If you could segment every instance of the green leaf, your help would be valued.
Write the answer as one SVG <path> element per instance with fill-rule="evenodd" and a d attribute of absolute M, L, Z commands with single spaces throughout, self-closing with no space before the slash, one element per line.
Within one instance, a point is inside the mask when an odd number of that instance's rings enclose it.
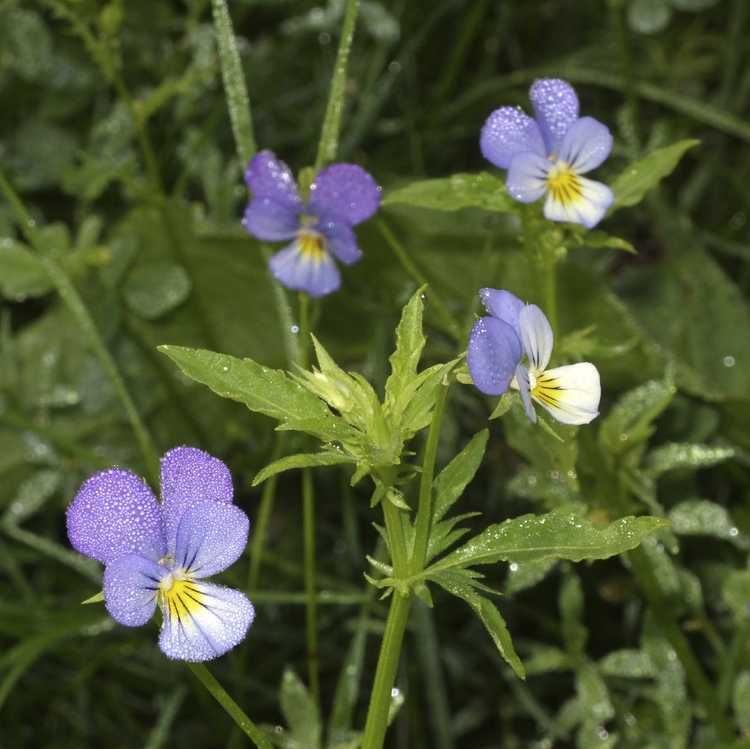
<path fill-rule="evenodd" d="M 657 477 L 667 472 L 675 470 L 694 470 L 713 466 L 733 457 L 735 453 L 734 449 L 730 447 L 718 447 L 701 444 L 669 443 L 655 449 L 649 453 L 647 463 L 647 472 L 653 477 Z"/>
<path fill-rule="evenodd" d="M 166 345 L 158 347 L 159 351 L 171 358 L 188 377 L 207 386 L 219 396 L 243 403 L 249 410 L 266 415 L 279 421 L 281 428 L 302 431 L 313 435 L 324 441 L 343 441 L 352 431 L 342 420 L 333 415 L 321 400 L 294 381 L 283 371 L 264 367 L 250 359 L 242 359 L 205 350 Z"/>
<path fill-rule="evenodd" d="M 455 211 L 460 209 L 474 207 L 496 212 L 516 212 L 517 206 L 507 193 L 503 179 L 487 173 L 476 174 L 456 174 L 446 178 L 421 180 L 387 193 L 381 205 L 405 204 L 416 207 L 444 211 Z"/>
<path fill-rule="evenodd" d="M 562 631 L 566 649 L 574 660 L 582 658 L 588 637 L 588 632 L 583 623 L 584 606 L 583 591 L 580 581 L 576 573 L 569 570 L 564 574 L 559 596 L 559 605 L 561 617 Z"/>
<path fill-rule="evenodd" d="M 15 497 L 8 506 L 2 518 L 2 522 L 6 524 L 20 524 L 40 510 L 49 499 L 55 494 L 62 484 L 63 476 L 59 471 L 51 469 L 41 469 L 22 482 L 18 489 Z"/>
<path fill-rule="evenodd" d="M 180 264 L 164 261 L 147 261 L 138 264 L 128 275 L 123 288 L 123 294 L 126 302 L 132 311 L 144 318 L 150 320 L 158 319 L 180 306 L 188 297 L 191 291 L 191 282 L 186 270 Z"/>
<path fill-rule="evenodd" d="M 94 595 L 82 601 L 80 605 L 85 605 L 97 603 L 104 602 L 105 599 L 103 590 Z"/>
<path fill-rule="evenodd" d="M 43 265 L 34 255 L 29 248 L 19 242 L 7 238 L 0 241 L 0 294 L 11 301 L 22 301 L 26 299 L 41 296 L 51 291 L 54 285 Z"/>
<path fill-rule="evenodd" d="M 438 475 L 435 479 L 433 485 L 435 496 L 433 508 L 433 523 L 436 523 L 444 517 L 447 512 L 463 493 L 466 487 L 474 477 L 484 456 L 489 435 L 489 431 L 484 429 L 473 436 L 469 442 Z"/>
<path fill-rule="evenodd" d="M 656 669 L 648 654 L 641 650 L 633 649 L 621 649 L 609 653 L 600 660 L 598 664 L 600 670 L 603 675 L 637 679 L 651 678 L 656 675 Z"/>
<path fill-rule="evenodd" d="M 746 735 L 750 729 L 750 671 L 744 670 L 737 675 L 734 685 L 732 696 L 732 702 L 734 711 L 738 725 L 741 731 Z"/>
<path fill-rule="evenodd" d="M 624 517 L 603 528 L 597 528 L 588 520 L 567 510 L 559 510 L 543 515 L 527 514 L 489 527 L 431 567 L 427 572 L 505 561 L 521 562 L 545 559 L 566 559 L 579 562 L 584 559 L 604 559 L 637 547 L 643 540 L 660 528 L 668 527 L 668 521 L 662 518 L 645 516 L 639 517 Z"/>
<path fill-rule="evenodd" d="M 320 453 L 298 454 L 284 457 L 264 467 L 253 479 L 252 486 L 256 486 L 265 481 L 269 478 L 287 470 L 309 467 L 327 466 L 354 462 L 353 458 L 345 453 L 336 451 L 330 452 L 325 451 Z"/>
<path fill-rule="evenodd" d="M 514 562 L 509 565 L 509 573 L 504 585 L 504 593 L 509 596 L 532 587 L 543 580 L 556 567 L 557 561 L 553 559 L 543 559 L 543 560 L 520 563 Z"/>
<path fill-rule="evenodd" d="M 287 668 L 284 673 L 280 693 L 280 706 L 289 728 L 294 745 L 300 749 L 319 749 L 321 737 L 321 725 L 316 705 L 305 686 L 292 669 Z"/>
<path fill-rule="evenodd" d="M 637 254 L 636 248 L 629 242 L 622 238 L 610 235 L 602 231 L 588 231 L 583 234 L 581 238 L 582 244 L 590 248 L 617 249 L 633 254 Z"/>
<path fill-rule="evenodd" d="M 669 518 L 672 523 L 672 530 L 679 535 L 705 535 L 727 540 L 734 541 L 738 539 L 739 531 L 733 522 L 726 508 L 712 501 L 700 499 L 685 500 L 674 507 L 669 511 Z"/>
<path fill-rule="evenodd" d="M 499 398 L 495 407 L 489 416 L 489 420 L 500 418 L 506 414 L 517 400 L 519 396 L 514 392 L 508 391 Z"/>
<path fill-rule="evenodd" d="M 514 648 L 511 637 L 504 619 L 494 604 L 486 598 L 478 594 L 473 586 L 472 578 L 466 576 L 465 571 L 459 570 L 443 571 L 429 578 L 445 589 L 449 593 L 466 601 L 481 621 L 487 630 L 501 655 L 508 663 L 519 678 L 525 679 L 525 669 Z"/>
<path fill-rule="evenodd" d="M 649 439 L 654 430 L 652 423 L 669 404 L 677 391 L 671 380 L 652 380 L 628 392 L 622 396 L 602 422 L 599 434 L 600 442 L 611 455 L 619 455 Z"/>
<path fill-rule="evenodd" d="M 750 571 L 746 570 L 732 570 L 722 581 L 722 588 L 721 592 L 723 600 L 731 611 L 737 623 L 743 624 L 747 621 L 748 613 L 748 603 L 750 600 Z"/>
<path fill-rule="evenodd" d="M 690 149 L 699 145 L 700 141 L 693 139 L 686 139 L 665 147 L 657 149 L 627 167 L 614 181 L 611 185 L 615 198 L 612 210 L 635 205 L 641 201 L 647 192 L 653 188 L 673 171 L 685 153 Z"/>

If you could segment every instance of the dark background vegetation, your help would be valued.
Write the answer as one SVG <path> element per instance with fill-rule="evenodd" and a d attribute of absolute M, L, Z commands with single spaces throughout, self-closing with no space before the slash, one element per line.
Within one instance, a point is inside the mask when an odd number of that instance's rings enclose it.
<path fill-rule="evenodd" d="M 743 617 L 749 495 L 750 241 L 748 230 L 750 159 L 750 8 L 744 0 L 508 0 L 363 0 L 350 66 L 340 158 L 363 164 L 387 190 L 412 179 L 488 169 L 478 150 L 478 131 L 487 115 L 501 104 L 527 105 L 527 87 L 537 75 L 564 77 L 577 85 L 583 112 L 607 122 L 616 137 L 613 155 L 597 175 L 604 180 L 652 149 L 690 136 L 702 140 L 657 192 L 602 225 L 636 245 L 638 255 L 584 247 L 572 249 L 559 272 L 560 333 L 596 326 L 588 355 L 602 370 L 605 414 L 622 393 L 668 372 L 678 387 L 649 444 L 692 443 L 734 450 L 732 460 L 703 460 L 663 475 L 652 495 L 665 512 L 688 498 L 713 502 L 711 536 L 685 537 L 679 548 L 653 550 L 654 564 L 696 652 L 742 731 L 750 727 L 750 660 Z M 0 0 L 0 162 L 44 233 L 46 244 L 75 280 L 162 450 L 186 442 L 221 456 L 234 471 L 237 500 L 253 519 L 259 497 L 249 480 L 272 456 L 272 423 L 183 379 L 154 346 L 165 342 L 209 348 L 283 367 L 284 335 L 259 247 L 238 225 L 247 195 L 235 155 L 207 2 Z M 167 661 L 156 647 L 156 624 L 132 631 L 109 622 L 101 605 L 78 605 L 99 590 L 99 571 L 66 548 L 64 509 L 87 474 L 116 463 L 143 472 L 140 454 L 110 385 L 70 315 L 44 279 L 3 265 L 20 240 L 8 205 L 0 203 L 0 591 L 0 747 L 223 747 L 243 744 L 229 720 L 182 665 Z M 407 699 L 387 741 L 391 747 L 609 747 L 649 747 L 716 746 L 625 565 L 614 560 L 577 568 L 583 599 L 567 566 L 539 570 L 540 583 L 518 587 L 498 602 L 531 673 L 524 684 L 514 678 L 469 610 L 437 594 L 435 610 L 414 616 L 398 685 Z M 230 4 L 252 100 L 256 138 L 297 170 L 313 162 L 337 45 L 342 4 L 284 0 L 235 0 Z M 279 483 L 254 625 L 242 646 L 211 668 L 255 721 L 282 725 L 277 689 L 287 665 L 304 677 L 304 656 L 299 477 L 290 472 Z M 381 213 L 468 332 L 480 286 L 505 287 L 533 299 L 533 286 L 523 277 L 514 218 L 470 209 L 451 214 L 394 207 Z M 359 232 L 365 259 L 344 273 L 343 290 L 314 307 L 317 334 L 338 360 L 382 387 L 398 311 L 414 289 L 373 222 Z M 537 458 L 523 427 L 493 423 L 487 459 L 462 504 L 492 521 L 557 502 L 570 486 L 533 490 L 561 462 L 573 471 L 577 455 Z M 366 592 L 364 558 L 376 542 L 366 486 L 351 489 L 340 470 L 316 473 L 321 589 L 358 598 Z M 328 712 L 346 647 L 357 626 L 368 631 L 365 669 L 354 723 L 362 725 L 385 609 L 375 601 L 361 618 L 361 604 L 320 606 L 323 711 Z M 441 463 L 487 423 L 488 403 L 469 388 L 452 389 Z M 594 511 L 608 513 L 608 486 L 596 477 L 597 426 L 578 437 L 579 498 Z M 154 192 L 127 101 L 148 124 L 163 196 Z M 440 361 L 461 349 L 430 311 L 428 294 L 429 361 Z M 104 42 L 121 85 L 113 85 L 92 55 L 86 33 Z M 245 588 L 245 559 L 224 575 L 226 583 Z M 487 582 L 502 589 L 506 572 L 493 568 Z M 624 666 L 604 657 L 622 650 Z"/>

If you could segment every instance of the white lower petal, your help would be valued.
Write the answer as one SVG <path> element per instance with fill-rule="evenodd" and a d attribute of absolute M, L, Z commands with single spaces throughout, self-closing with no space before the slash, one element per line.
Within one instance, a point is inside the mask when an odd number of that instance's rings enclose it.
<path fill-rule="evenodd" d="M 552 192 L 548 192 L 544 208 L 544 215 L 549 220 L 582 224 L 588 228 L 592 228 L 601 221 L 612 203 L 614 198 L 612 191 L 604 184 L 576 175 L 575 180 L 576 190 L 572 193 L 568 193 L 563 200 L 553 197 Z"/>
<path fill-rule="evenodd" d="M 245 595 L 236 590 L 218 585 L 190 580 L 176 586 L 167 593 L 163 610 L 164 618 L 159 640 L 160 649 L 170 658 L 194 662 L 210 660 L 224 654 L 243 640 L 254 617 L 254 608 Z"/>
<path fill-rule="evenodd" d="M 554 418 L 562 423 L 574 425 L 588 424 L 598 415 L 601 392 L 600 378 L 597 368 L 592 363 L 585 362 L 551 369 L 537 376 L 532 392 L 532 398 L 549 412 Z"/>

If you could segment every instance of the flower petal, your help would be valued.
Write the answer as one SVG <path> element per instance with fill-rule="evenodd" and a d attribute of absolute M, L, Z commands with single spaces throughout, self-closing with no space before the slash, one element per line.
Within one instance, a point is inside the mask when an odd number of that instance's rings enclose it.
<path fill-rule="evenodd" d="M 242 222 L 243 227 L 253 236 L 264 241 L 279 241 L 293 238 L 299 228 L 299 211 L 295 208 L 266 197 L 256 197 L 248 203 Z"/>
<path fill-rule="evenodd" d="M 164 517 L 165 533 L 170 553 L 174 553 L 177 529 L 183 514 L 192 507 L 202 505 L 207 501 L 229 504 L 233 501 L 233 489 L 232 478 L 228 468 L 222 461 L 199 449 L 187 446 L 179 446 L 165 453 L 161 460 L 161 494 Z"/>
<path fill-rule="evenodd" d="M 522 402 L 528 418 L 533 423 L 537 423 L 537 416 L 531 399 L 529 375 L 528 369 L 524 365 L 520 364 L 516 367 L 515 376 L 515 380 L 521 396 Z"/>
<path fill-rule="evenodd" d="M 345 222 L 329 218 L 320 218 L 317 228 L 324 236 L 327 242 L 327 247 L 337 259 L 349 266 L 362 258 L 362 253 L 357 243 L 356 237 L 350 225 Z"/>
<path fill-rule="evenodd" d="M 137 476 L 130 471 L 119 469 L 111 469 L 95 473 L 84 483 L 68 508 L 66 517 L 68 537 L 73 547 L 81 553 L 105 563 L 129 552 L 137 552 L 156 560 L 163 556 L 166 548 L 162 525 L 162 515 L 156 499 L 149 487 Z"/>
<path fill-rule="evenodd" d="M 578 119 L 579 106 L 578 99 L 574 89 L 568 82 L 558 79 L 539 79 L 533 83 L 530 89 L 530 97 L 533 107 L 547 150 L 547 154 L 556 154 L 564 136 L 573 123 Z"/>
<path fill-rule="evenodd" d="M 578 174 L 582 174 L 594 169 L 604 162 L 611 152 L 613 138 L 608 128 L 602 123 L 591 117 L 584 117 L 577 120 L 566 133 L 561 143 L 558 155 L 559 160 L 567 163 Z"/>
<path fill-rule="evenodd" d="M 136 553 L 130 553 L 118 557 L 108 563 L 105 568 L 103 589 L 106 607 L 111 616 L 122 625 L 134 627 L 144 625 L 152 616 L 156 607 L 160 581 L 167 571 L 154 561 Z"/>
<path fill-rule="evenodd" d="M 474 325 L 470 335 L 467 353 L 467 363 L 474 383 L 479 390 L 488 395 L 501 395 L 507 390 L 521 355 L 521 344 L 515 331 L 510 325 L 494 317 L 482 317 Z"/>
<path fill-rule="evenodd" d="M 254 608 L 246 596 L 237 590 L 209 583 L 192 582 L 186 595 L 170 598 L 170 605 L 166 606 L 159 641 L 160 649 L 170 658 L 194 662 L 210 660 L 224 654 L 243 640 L 254 618 Z"/>
<path fill-rule="evenodd" d="M 547 371 L 538 377 L 532 395 L 535 401 L 544 407 L 554 418 L 563 423 L 577 425 L 588 423 L 597 417 L 601 394 L 600 376 L 594 364 L 583 362 L 577 364 L 555 368 Z"/>
<path fill-rule="evenodd" d="M 548 220 L 577 223 L 593 229 L 605 215 L 615 197 L 610 188 L 599 182 L 582 177 L 577 177 L 577 193 L 572 200 L 564 202 L 555 198 L 549 192 L 544 207 L 544 215 Z"/>
<path fill-rule="evenodd" d="M 369 218 L 378 210 L 380 202 L 380 189 L 370 174 L 356 164 L 341 163 L 332 165 L 322 170 L 310 187 L 309 209 L 315 215 L 326 215 L 353 224 L 357 224 Z"/>
<path fill-rule="evenodd" d="M 175 554 L 176 566 L 185 570 L 190 577 L 204 578 L 220 572 L 233 564 L 243 552 L 247 543 L 249 524 L 248 516 L 236 505 L 208 501 L 204 501 L 191 507 L 183 513 L 176 533 Z"/>
<path fill-rule="evenodd" d="M 520 332 L 518 326 L 518 317 L 521 310 L 525 305 L 523 301 L 507 290 L 501 290 L 489 288 L 482 288 L 479 292 L 480 298 L 487 312 L 511 326 L 520 337 Z"/>
<path fill-rule="evenodd" d="M 270 270 L 274 277 L 288 288 L 294 290 L 305 291 L 314 297 L 324 296 L 337 290 L 340 286 L 340 274 L 332 258 L 327 252 L 320 258 L 308 256 L 301 252 L 298 242 L 294 242 L 273 256 L 269 262 Z"/>
<path fill-rule="evenodd" d="M 302 211 L 304 206 L 298 192 L 296 182 L 290 169 L 285 163 L 277 159 L 273 152 L 265 150 L 255 155 L 246 169 L 245 178 L 247 185 L 252 192 L 253 198 L 267 198 L 298 213 Z"/>
<path fill-rule="evenodd" d="M 544 370 L 549 362 L 553 346 L 553 332 L 548 320 L 540 308 L 536 305 L 525 305 L 519 314 L 519 322 L 520 336 L 524 351 L 529 360 L 531 370 L 535 374 Z"/>
<path fill-rule="evenodd" d="M 525 152 L 515 156 L 511 161 L 507 175 L 506 184 L 509 195 L 516 200 L 523 203 L 531 203 L 542 197 L 547 190 L 547 177 L 552 163 L 546 158 L 532 152 Z"/>
<path fill-rule="evenodd" d="M 526 152 L 530 152 L 545 157 L 545 148 L 541 133 L 536 122 L 519 108 L 509 106 L 500 108 L 491 113 L 483 125 L 480 136 L 480 148 L 484 157 L 497 167 L 504 169 L 508 168 L 514 156 Z"/>

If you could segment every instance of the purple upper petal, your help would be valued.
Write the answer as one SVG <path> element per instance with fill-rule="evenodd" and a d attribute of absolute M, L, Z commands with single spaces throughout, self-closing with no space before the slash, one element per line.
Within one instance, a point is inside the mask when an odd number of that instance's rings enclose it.
<path fill-rule="evenodd" d="M 120 469 L 110 469 L 94 474 L 84 483 L 67 510 L 67 531 L 70 542 L 77 551 L 105 563 L 129 552 L 138 552 L 157 561 L 166 551 L 161 512 L 155 497 L 147 485 L 132 472 Z"/>
<path fill-rule="evenodd" d="M 489 116 L 481 130 L 480 139 L 480 149 L 485 158 L 499 168 L 507 169 L 510 165 L 512 158 L 518 154 L 526 152 L 531 152 L 544 157 L 546 153 L 540 129 L 536 122 L 519 108 L 515 107 L 503 107 L 496 110 Z"/>
<path fill-rule="evenodd" d="M 516 155 L 511 161 L 507 174 L 506 185 L 508 194 L 514 199 L 523 203 L 531 203 L 541 198 L 547 191 L 548 186 L 547 178 L 551 163 L 549 159 L 532 152 L 525 152 Z"/>
<path fill-rule="evenodd" d="M 274 255 L 269 262 L 269 267 L 274 277 L 288 288 L 293 290 L 304 291 L 314 297 L 324 296 L 337 290 L 340 286 L 340 274 L 331 256 L 326 251 L 321 258 L 310 257 L 300 250 L 298 242 L 294 242 Z"/>
<path fill-rule="evenodd" d="M 480 298 L 487 312 L 511 326 L 516 332 L 520 339 L 520 333 L 518 325 L 518 320 L 520 312 L 525 305 L 523 301 L 507 290 L 501 290 L 489 288 L 482 288 L 479 292 Z"/>
<path fill-rule="evenodd" d="M 369 219 L 378 209 L 380 202 L 380 190 L 373 178 L 363 169 L 357 165 L 343 163 L 329 166 L 320 172 L 310 187 L 309 211 L 313 214 L 319 216 L 323 215 L 341 220 L 353 225 Z"/>
<path fill-rule="evenodd" d="M 235 505 L 206 501 L 191 507 L 183 513 L 176 533 L 175 560 L 177 567 L 184 568 L 191 577 L 204 578 L 220 572 L 234 563 L 243 552 L 247 543 L 249 521 L 246 514 Z"/>
<path fill-rule="evenodd" d="M 220 460 L 201 450 L 191 447 L 177 447 L 167 452 L 161 459 L 161 495 L 166 537 L 170 552 L 174 552 L 174 546 L 178 525 L 183 514 L 190 508 L 202 504 L 207 501 L 229 504 L 233 499 L 233 488 L 231 475 L 226 465 Z"/>
<path fill-rule="evenodd" d="M 294 177 L 287 165 L 281 161 L 269 150 L 264 150 L 255 155 L 246 169 L 245 178 L 253 198 L 266 198 L 299 213 L 304 207 L 298 192 Z"/>
<path fill-rule="evenodd" d="M 259 197 L 251 200 L 246 208 L 242 224 L 247 231 L 257 238 L 266 241 L 277 241 L 290 239 L 294 237 L 299 227 L 299 214 L 298 209 L 266 197 Z"/>
<path fill-rule="evenodd" d="M 548 154 L 556 153 L 565 134 L 574 122 L 578 119 L 579 105 L 578 98 L 573 88 L 568 82 L 558 79 L 539 79 L 532 84 L 530 91 L 530 97 L 538 123 L 542 133 Z"/>
<path fill-rule="evenodd" d="M 165 569 L 155 562 L 137 553 L 130 553 L 118 557 L 107 564 L 105 568 L 103 587 L 106 607 L 111 616 L 121 624 L 132 627 L 141 626 L 149 620 L 155 611 L 160 581 L 166 573 Z"/>
<path fill-rule="evenodd" d="M 569 164 L 576 173 L 583 174 L 596 168 L 606 159 L 611 151 L 613 139 L 609 129 L 602 123 L 591 117 L 584 117 L 577 120 L 569 129 L 562 140 L 558 155 L 560 160 Z"/>
<path fill-rule="evenodd" d="M 191 599 L 186 601 L 187 605 L 173 608 L 166 607 L 159 642 L 160 648 L 170 658 L 194 662 L 210 660 L 224 654 L 243 640 L 254 617 L 254 609 L 250 601 L 239 591 L 222 586 L 197 581 L 191 584 Z"/>
<path fill-rule="evenodd" d="M 317 228 L 326 238 L 328 250 L 339 260 L 348 265 L 355 263 L 362 257 L 362 253 L 358 246 L 356 237 L 350 225 L 344 221 L 334 219 L 320 218 Z"/>
<path fill-rule="evenodd" d="M 514 328 L 496 317 L 483 317 L 476 322 L 471 332 L 467 353 L 467 363 L 474 383 L 481 392 L 490 395 L 500 395 L 507 390 L 521 356 L 521 344 Z"/>

